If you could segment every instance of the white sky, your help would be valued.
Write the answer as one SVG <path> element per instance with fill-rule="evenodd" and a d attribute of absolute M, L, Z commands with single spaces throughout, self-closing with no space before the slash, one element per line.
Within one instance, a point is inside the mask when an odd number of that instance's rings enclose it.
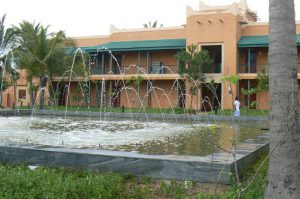
<path fill-rule="evenodd" d="M 165 27 L 172 26 L 179 26 L 186 23 L 186 5 L 191 5 L 194 9 L 198 9 L 198 4 L 199 0 L 84 0 L 1 0 L 0 13 L 0 17 L 6 12 L 6 24 L 7 28 L 11 24 L 18 25 L 22 20 L 26 20 L 32 22 L 40 23 L 45 26 L 50 24 L 50 31 L 64 30 L 68 36 L 81 36 L 104 35 L 109 34 L 109 24 L 112 24 L 119 28 L 142 28 L 144 23 L 152 22 L 156 20 Z M 268 21 L 268 0 L 248 0 L 248 5 L 254 12 L 255 10 L 262 21 Z M 209 5 L 224 5 L 239 1 L 237 0 L 202 0 Z M 300 0 L 295 0 L 295 4 L 296 14 L 300 7 Z M 296 19 L 299 19 L 299 15 L 296 15 Z"/>

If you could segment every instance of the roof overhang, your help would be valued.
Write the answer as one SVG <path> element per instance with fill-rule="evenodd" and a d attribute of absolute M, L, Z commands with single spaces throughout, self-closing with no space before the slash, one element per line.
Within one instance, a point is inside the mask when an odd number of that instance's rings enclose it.
<path fill-rule="evenodd" d="M 237 46 L 239 47 L 237 48 L 246 48 L 263 47 L 268 47 L 269 45 L 269 35 L 260 35 L 258 36 L 242 36 L 239 41 Z M 297 46 L 300 46 L 300 34 L 297 34 L 296 36 L 296 40 Z"/>
<path fill-rule="evenodd" d="M 147 40 L 133 41 L 129 41 L 111 42 L 100 45 L 85 48 L 85 51 L 90 53 L 104 51 L 109 51 L 116 52 L 116 51 L 120 52 L 125 51 L 135 51 L 156 50 L 160 50 L 185 49 L 186 47 L 186 39 L 164 39 L 162 40 Z"/>

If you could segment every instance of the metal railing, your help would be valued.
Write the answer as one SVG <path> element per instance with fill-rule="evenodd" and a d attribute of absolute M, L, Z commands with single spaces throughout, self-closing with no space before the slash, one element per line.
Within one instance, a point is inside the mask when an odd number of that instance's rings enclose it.
<path fill-rule="evenodd" d="M 240 64 L 238 69 L 239 73 L 260 73 L 266 71 L 267 71 L 267 65 L 259 65 L 259 64 L 248 66 L 248 64 Z"/>
<path fill-rule="evenodd" d="M 166 64 L 159 67 L 152 67 L 151 64 L 148 68 L 146 65 L 139 65 L 141 66 L 133 65 L 123 65 L 119 67 L 114 67 L 110 70 L 109 71 L 109 67 L 105 67 L 105 73 L 103 74 L 110 74 L 114 75 L 125 74 L 162 74 L 160 75 L 169 74 L 177 74 L 178 72 L 177 65 L 168 65 Z M 102 75 L 102 67 L 98 68 L 91 68 L 90 70 L 90 74 L 93 75 Z"/>

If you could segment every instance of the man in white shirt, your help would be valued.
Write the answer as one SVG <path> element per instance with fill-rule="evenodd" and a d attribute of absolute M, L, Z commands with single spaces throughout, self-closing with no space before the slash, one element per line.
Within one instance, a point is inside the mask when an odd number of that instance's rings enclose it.
<path fill-rule="evenodd" d="M 240 116 L 240 103 L 238 99 L 238 97 L 236 97 L 234 102 L 235 112 L 234 111 L 234 116 L 238 116 L 236 117 Z"/>

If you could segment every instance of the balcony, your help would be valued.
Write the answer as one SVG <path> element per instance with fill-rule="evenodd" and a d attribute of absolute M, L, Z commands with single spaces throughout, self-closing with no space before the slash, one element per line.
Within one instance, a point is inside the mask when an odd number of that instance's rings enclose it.
<path fill-rule="evenodd" d="M 260 73 L 268 71 L 267 70 L 267 65 L 261 65 L 255 64 L 257 65 L 252 65 L 248 66 L 247 64 L 240 64 L 238 69 L 239 73 L 255 73 L 253 74 Z"/>
<path fill-rule="evenodd" d="M 135 65 L 123 65 L 119 67 L 114 67 L 110 70 L 106 67 L 104 71 L 106 73 L 102 73 L 103 71 L 101 67 L 99 68 L 91 68 L 90 73 L 91 77 L 89 78 L 92 80 L 106 79 L 107 80 L 126 80 L 131 78 L 134 76 L 141 76 L 145 79 L 158 80 L 170 80 L 179 79 L 181 78 L 179 74 L 178 75 L 177 65 L 151 65 L 148 69 L 146 65 L 137 66 Z"/>
<path fill-rule="evenodd" d="M 102 70 L 102 67 L 98 68 L 91 68 L 90 70 L 90 74 L 93 75 L 102 75 L 106 74 L 109 75 L 114 75 L 133 74 L 155 74 L 159 75 L 172 74 L 177 74 L 178 72 L 177 65 L 152 65 L 148 68 L 144 65 L 139 66 L 133 65 L 122 65 L 124 66 L 116 67 L 112 67 L 111 70 L 107 67 L 105 67 L 105 70 Z"/>

